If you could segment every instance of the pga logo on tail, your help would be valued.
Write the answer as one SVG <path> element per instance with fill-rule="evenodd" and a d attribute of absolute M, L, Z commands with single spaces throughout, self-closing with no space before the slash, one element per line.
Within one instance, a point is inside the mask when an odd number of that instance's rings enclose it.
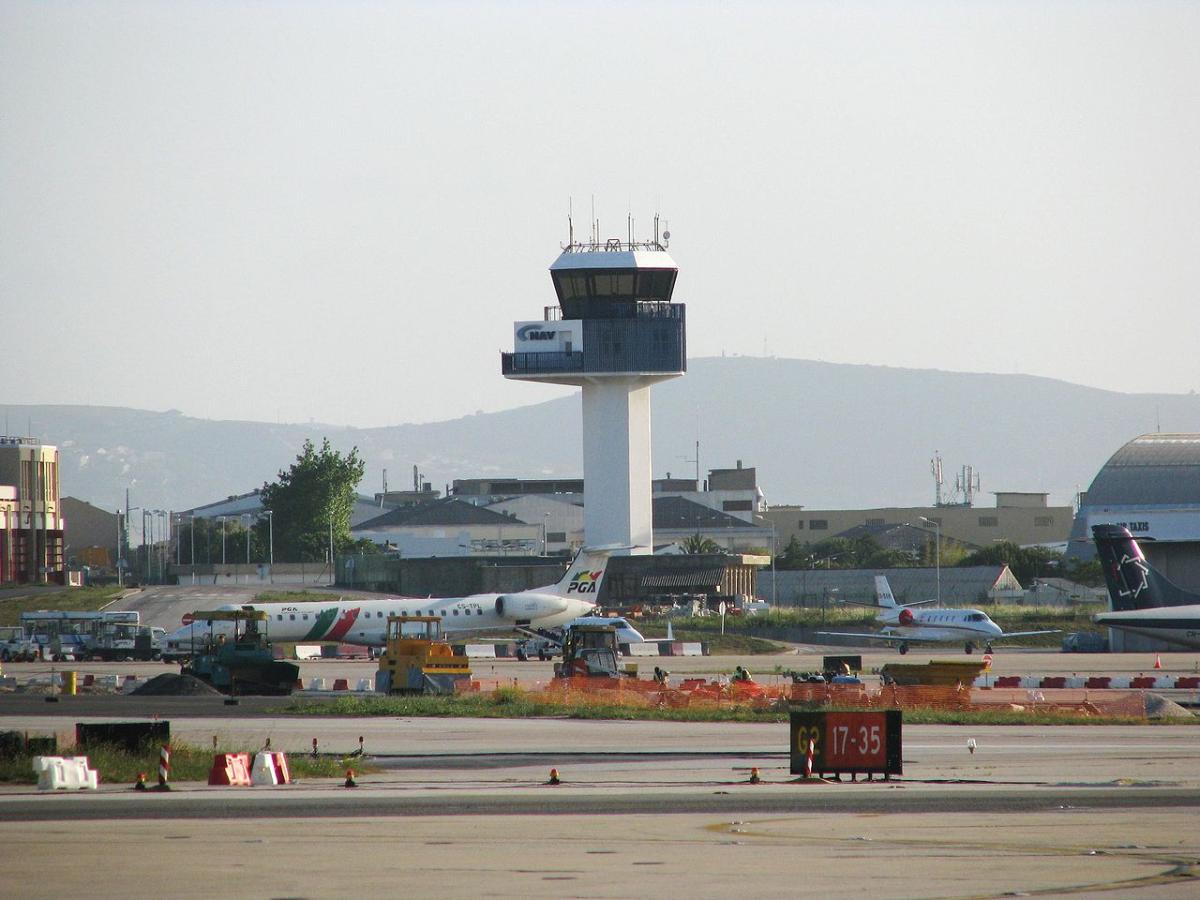
<path fill-rule="evenodd" d="M 567 594 L 592 594 L 596 593 L 598 584 L 602 575 L 602 571 L 583 571 L 576 574 L 569 583 L 567 590 Z"/>

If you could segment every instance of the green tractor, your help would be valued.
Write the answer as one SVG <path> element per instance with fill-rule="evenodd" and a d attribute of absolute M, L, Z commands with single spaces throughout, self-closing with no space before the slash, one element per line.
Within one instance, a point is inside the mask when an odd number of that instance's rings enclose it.
<path fill-rule="evenodd" d="M 259 609 L 231 610 L 198 611 L 192 614 L 195 625 L 207 624 L 208 632 L 203 641 L 203 647 L 180 672 L 206 682 L 223 693 L 234 695 L 286 695 L 291 693 L 299 676 L 299 666 L 274 659 L 266 633 L 267 614 Z"/>

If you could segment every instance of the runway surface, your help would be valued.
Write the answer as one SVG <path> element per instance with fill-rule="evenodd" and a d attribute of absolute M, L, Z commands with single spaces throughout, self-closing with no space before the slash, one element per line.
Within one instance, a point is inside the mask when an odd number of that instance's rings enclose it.
<path fill-rule="evenodd" d="M 169 794 L 140 794 L 123 785 L 106 785 L 96 794 L 47 796 L 25 787 L 0 788 L 0 842 L 5 882 L 29 897 L 89 896 L 340 897 L 369 893 L 386 896 L 431 892 L 453 897 L 793 897 L 798 895 L 902 897 L 981 897 L 1031 893 L 1186 898 L 1200 893 L 1200 726 L 904 727 L 904 776 L 889 782 L 796 783 L 788 768 L 786 724 L 297 716 L 278 714 L 279 698 L 244 698 L 234 707 L 216 698 L 75 697 L 48 704 L 38 696 L 0 695 L 0 728 L 69 734 L 77 722 L 158 716 L 171 722 L 173 740 L 257 749 L 266 741 L 293 754 L 307 752 L 316 736 L 323 754 L 347 754 L 362 741 L 376 772 L 360 777 L 357 790 L 330 779 L 277 788 L 220 788 L 181 783 Z M 997 651 L 994 664 L 1001 673 L 1121 674 L 1149 669 L 1149 656 L 1070 656 L 1050 651 Z M 823 648 L 797 648 L 798 652 L 749 660 L 757 677 L 770 679 L 773 665 L 801 669 L 818 665 Z M 530 684 L 548 677 L 548 663 L 485 662 L 495 678 Z M 304 663 L 304 676 L 366 678 L 374 663 Z M 745 658 L 670 659 L 675 674 L 726 672 Z M 114 663 L 77 667 L 84 671 L 157 674 L 173 667 Z M 1196 655 L 1163 655 L 1164 665 L 1189 672 Z M 897 659 L 896 653 L 864 652 L 868 667 Z M 564 784 L 545 785 L 550 767 L 559 768 Z M 759 767 L 764 784 L 747 784 L 750 766 Z M 197 593 L 170 603 L 216 602 Z"/>

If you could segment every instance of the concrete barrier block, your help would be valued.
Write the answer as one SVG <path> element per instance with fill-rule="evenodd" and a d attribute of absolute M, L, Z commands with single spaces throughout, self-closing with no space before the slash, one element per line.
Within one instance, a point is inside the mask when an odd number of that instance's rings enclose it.
<path fill-rule="evenodd" d="M 497 658 L 495 645 L 490 644 L 469 644 L 465 645 L 465 655 L 470 658 Z"/>
<path fill-rule="evenodd" d="M 682 642 L 680 645 L 682 656 L 704 656 L 703 645 L 699 642 Z"/>
<path fill-rule="evenodd" d="M 312 677 L 310 680 L 307 690 L 312 691 L 323 691 L 327 690 L 326 684 L 326 679 L 322 677 Z"/>

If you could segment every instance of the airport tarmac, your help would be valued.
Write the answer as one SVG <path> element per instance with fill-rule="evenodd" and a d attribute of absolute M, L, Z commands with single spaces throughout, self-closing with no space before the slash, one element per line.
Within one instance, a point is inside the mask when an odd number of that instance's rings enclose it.
<path fill-rule="evenodd" d="M 0 695 L 0 728 L 69 734 L 77 721 L 158 716 L 171 721 L 173 739 L 208 747 L 214 734 L 222 744 L 306 752 L 315 736 L 323 753 L 347 754 L 362 742 L 377 771 L 360 777 L 357 790 L 326 779 L 280 788 L 231 789 L 180 783 L 168 794 L 137 794 L 124 785 L 104 785 L 98 794 L 46 796 L 28 788 L 0 788 L 0 844 L 5 884 L 20 884 L 22 896 L 49 897 L 84 891 L 93 896 L 344 897 L 348 894 L 567 897 L 790 897 L 801 895 L 903 897 L 982 897 L 1032 893 L 1184 898 L 1200 892 L 1200 729 L 1192 726 L 905 726 L 903 776 L 889 781 L 797 784 L 790 772 L 785 724 L 296 716 L 278 715 L 279 698 L 245 698 L 232 707 L 219 698 L 75 697 L 49 703 L 33 695 Z M 1052 650 L 996 649 L 992 670 L 998 674 L 1126 674 L 1152 671 L 1151 654 L 1062 654 Z M 774 656 L 642 659 L 644 671 L 663 664 L 676 675 L 713 675 L 746 663 L 761 682 L 780 678 L 773 669 L 819 669 L 821 655 L 852 649 L 798 646 Z M 22 679 L 63 669 L 151 676 L 176 668 L 159 663 L 11 664 L 6 670 Z M 549 679 L 549 662 L 476 661 L 476 677 L 530 685 Z M 302 662 L 302 677 L 348 678 L 352 686 L 377 668 L 367 661 Z M 1162 654 L 1164 673 L 1189 675 L 1200 660 L 1198 654 Z M 967 658 L 960 648 L 912 652 L 903 661 Z M 897 652 L 871 648 L 862 652 L 866 669 L 901 659 Z M 550 766 L 561 770 L 563 785 L 544 785 Z M 760 767 L 763 784 L 747 784 L 750 766 Z M 95 872 L 117 872 L 112 882 L 96 879 Z M 112 860 L 129 860 L 128 876 Z"/>
<path fill-rule="evenodd" d="M 352 791 L 329 779 L 279 788 L 222 788 L 180 783 L 168 794 L 141 794 L 124 785 L 104 785 L 99 793 L 47 796 L 25 787 L 0 789 L 0 835 L 6 883 L 20 884 L 22 896 L 130 896 L 144 888 L 162 896 L 337 897 L 368 892 L 395 895 L 434 890 L 445 896 L 617 897 L 788 897 L 800 894 L 947 897 L 1137 889 L 1139 897 L 1192 897 L 1200 883 L 1200 839 L 1193 825 L 1200 810 L 1200 742 L 1191 726 L 906 727 L 905 774 L 890 781 L 797 784 L 788 770 L 786 725 L 694 723 L 234 716 L 172 719 L 172 736 L 202 745 L 213 734 L 254 747 L 270 735 L 273 746 L 301 752 L 318 733 L 324 750 L 355 748 L 359 733 L 379 771 L 361 777 Z M 0 728 L 71 726 L 68 716 L 0 717 Z M 138 879 L 133 891 L 112 859 L 128 859 Z M 560 768 L 563 785 L 544 785 L 550 765 Z M 763 784 L 746 783 L 750 765 L 761 767 Z M 94 871 L 118 872 L 112 884 L 92 878 Z"/>

